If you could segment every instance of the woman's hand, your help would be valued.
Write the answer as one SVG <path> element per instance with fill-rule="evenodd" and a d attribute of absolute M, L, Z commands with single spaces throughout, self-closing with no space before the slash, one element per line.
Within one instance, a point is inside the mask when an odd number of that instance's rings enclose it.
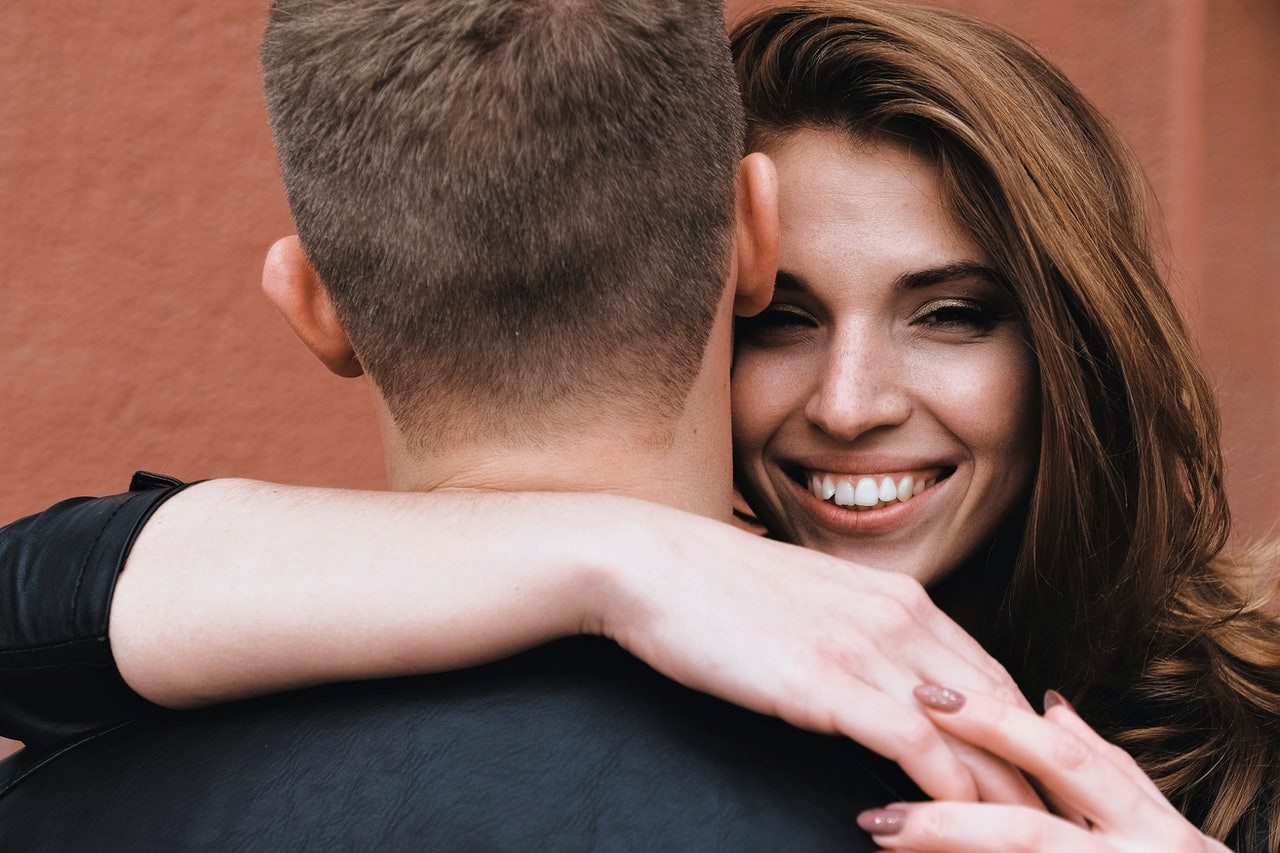
<path fill-rule="evenodd" d="M 905 576 L 855 565 L 829 556 L 747 534 L 720 523 L 634 501 L 628 524 L 610 527 L 597 559 L 616 581 L 596 624 L 586 629 L 608 635 L 661 672 L 686 685 L 807 729 L 844 735 L 899 763 L 925 793 L 937 798 L 983 800 L 1040 807 L 1040 800 L 1024 778 L 1007 763 L 940 731 L 916 703 L 911 689 L 922 681 L 943 681 L 996 697 L 1013 708 L 1029 708 L 1009 675 L 979 644 L 935 606 L 919 583 Z"/>
<path fill-rule="evenodd" d="M 895 805 L 862 813 L 858 821 L 882 847 L 893 850 L 975 853 L 982 851 L 1135 851 L 1205 853 L 1228 850 L 1187 821 L 1167 800 L 1127 753 L 1098 736 L 1057 693 L 1047 693 L 1044 717 L 977 693 L 964 693 L 927 684 L 916 688 L 916 695 L 937 727 L 1011 762 L 1036 779 L 1046 796 L 1083 816 L 1084 822 L 1076 823 L 1045 812 L 1012 805 L 944 801 Z"/>

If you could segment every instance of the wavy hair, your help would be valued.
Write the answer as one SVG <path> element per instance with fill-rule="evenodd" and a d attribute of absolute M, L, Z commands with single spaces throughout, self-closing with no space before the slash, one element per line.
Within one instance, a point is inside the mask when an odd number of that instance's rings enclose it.
<path fill-rule="evenodd" d="M 1225 556 L 1230 519 L 1225 499 L 1217 404 L 1155 261 L 1148 225 L 1148 187 L 1135 161 L 1102 116 L 1058 70 L 1024 42 L 999 28 L 955 12 L 919 6 L 849 0 L 825 0 L 775 8 L 742 22 L 733 35 L 735 59 L 746 102 L 751 148 L 766 150 L 781 136 L 802 128 L 840 129 L 856 138 L 902 139 L 933 158 L 949 210 L 991 258 L 1023 318 L 1040 377 L 1040 459 L 1003 606 L 1004 642 L 996 649 L 1027 692 L 1061 688 L 1097 729 L 1128 749 L 1168 797 L 1208 834 L 1253 848 L 1280 849 L 1280 633 L 1272 617 L 1248 599 L 1253 578 L 1276 553 Z"/>

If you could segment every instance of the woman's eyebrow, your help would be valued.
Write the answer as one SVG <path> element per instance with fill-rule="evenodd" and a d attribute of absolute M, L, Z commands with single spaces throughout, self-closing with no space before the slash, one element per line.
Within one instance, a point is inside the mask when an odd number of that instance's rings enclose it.
<path fill-rule="evenodd" d="M 908 290 L 922 288 L 958 280 L 972 278 L 982 279 L 992 284 L 998 284 L 1000 279 L 996 272 L 988 266 L 974 262 L 964 261 L 902 274 L 894 282 L 895 289 Z"/>
<path fill-rule="evenodd" d="M 894 280 L 894 288 L 901 290 L 919 289 L 962 279 L 979 279 L 994 285 L 1000 284 L 1000 277 L 991 267 L 975 262 L 961 261 L 949 264 L 901 274 Z M 802 275 L 779 269 L 775 281 L 775 289 L 795 293 L 809 293 L 811 289 Z"/>

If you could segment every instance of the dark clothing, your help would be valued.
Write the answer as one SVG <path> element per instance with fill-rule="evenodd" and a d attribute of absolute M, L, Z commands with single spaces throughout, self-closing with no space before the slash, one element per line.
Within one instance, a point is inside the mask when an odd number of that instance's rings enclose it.
<path fill-rule="evenodd" d="M 326 687 L 193 712 L 157 715 L 98 735 L 47 761 L 21 753 L 0 766 L 0 848 L 7 850 L 522 850 L 874 850 L 854 821 L 859 810 L 919 796 L 895 768 L 843 739 L 808 733 L 680 687 L 600 638 L 573 638 L 489 666 L 445 675 Z"/>
<path fill-rule="evenodd" d="M 0 850 L 300 849 L 637 850 L 875 849 L 854 821 L 859 810 L 920 795 L 895 766 L 842 739 L 808 733 L 686 689 L 662 677 L 606 640 L 578 637 L 474 670 L 424 677 L 330 686 L 190 712 L 164 712 L 134 694 L 118 675 L 107 638 L 107 621 L 114 584 L 139 529 L 161 502 L 183 488 L 177 481 L 139 474 L 129 495 L 67 501 L 0 530 L 0 573 L 7 590 L 0 622 L 0 721 L 4 734 L 25 740 L 29 747 L 0 764 Z"/>
<path fill-rule="evenodd" d="M 31 746 L 45 746 L 138 716 L 154 708 L 125 685 L 114 662 L 108 639 L 108 620 L 115 583 L 139 530 L 161 503 L 186 487 L 177 480 L 139 472 L 134 477 L 128 493 L 102 498 L 75 498 L 0 528 L 0 735 L 20 740 Z"/>

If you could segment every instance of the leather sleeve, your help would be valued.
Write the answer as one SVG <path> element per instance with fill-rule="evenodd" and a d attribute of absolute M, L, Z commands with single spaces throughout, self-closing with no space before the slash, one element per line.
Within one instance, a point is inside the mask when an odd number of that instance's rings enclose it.
<path fill-rule="evenodd" d="M 139 715 L 156 708 L 129 688 L 116 667 L 108 637 L 108 622 L 115 583 L 139 531 L 155 510 L 186 485 L 171 478 L 140 472 L 134 476 L 128 493 L 99 498 L 74 498 L 0 528 L 0 735 L 23 741 L 29 747 L 45 747 Z"/>

